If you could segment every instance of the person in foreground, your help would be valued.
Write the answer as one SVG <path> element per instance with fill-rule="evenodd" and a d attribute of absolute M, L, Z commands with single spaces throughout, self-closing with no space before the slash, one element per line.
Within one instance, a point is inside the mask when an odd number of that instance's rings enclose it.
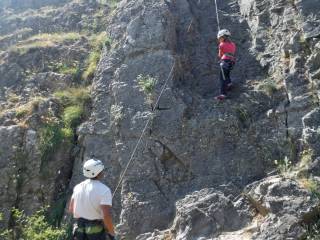
<path fill-rule="evenodd" d="M 112 195 L 110 190 L 106 185 L 102 183 L 104 166 L 100 160 L 90 159 L 83 164 L 83 174 L 87 179 L 75 186 L 72 195 L 69 206 L 69 212 L 73 214 L 75 221 L 73 232 L 73 240 L 106 240 L 107 235 L 112 240 L 116 239 L 111 215 L 112 199 Z"/>
<path fill-rule="evenodd" d="M 225 99 L 227 95 L 227 91 L 231 90 L 232 86 L 232 84 L 230 76 L 231 70 L 232 70 L 235 63 L 235 57 L 236 45 L 230 39 L 231 34 L 229 30 L 225 29 L 223 29 L 218 32 L 217 38 L 219 42 L 219 51 L 218 56 L 220 60 L 220 95 L 219 95 L 215 98 L 219 100 L 223 100 Z"/>

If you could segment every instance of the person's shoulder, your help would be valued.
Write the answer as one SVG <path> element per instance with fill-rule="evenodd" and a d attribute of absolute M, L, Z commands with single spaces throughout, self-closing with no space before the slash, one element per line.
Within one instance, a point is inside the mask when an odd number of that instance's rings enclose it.
<path fill-rule="evenodd" d="M 76 185 L 75 184 L 74 191 L 75 191 L 82 188 L 84 184 L 85 185 L 87 182 L 87 180 L 85 180 L 81 182 Z"/>
<path fill-rule="evenodd" d="M 101 192 L 106 193 L 111 193 L 111 191 L 109 187 L 105 184 L 99 181 L 98 184 L 98 186 Z"/>

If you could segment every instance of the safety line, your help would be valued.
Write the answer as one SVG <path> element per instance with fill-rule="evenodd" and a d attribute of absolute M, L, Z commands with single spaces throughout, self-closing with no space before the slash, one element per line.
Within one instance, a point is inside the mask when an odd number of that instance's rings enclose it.
<path fill-rule="evenodd" d="M 214 0 L 216 12 L 217 23 L 218 27 L 218 31 L 220 31 L 220 22 L 218 13 L 218 9 L 217 0 Z"/>
<path fill-rule="evenodd" d="M 128 162 L 125 169 L 122 174 L 121 173 L 120 179 L 113 193 L 113 196 L 111 197 L 114 197 L 118 189 L 121 184 L 128 169 L 130 165 L 133 161 L 134 160 L 134 156 L 138 147 L 139 146 L 143 136 L 148 127 L 151 120 L 153 116 L 153 114 L 151 114 L 139 138 L 139 139 L 136 144 L 134 149 Z M 173 78 L 173 72 L 175 67 L 176 61 L 175 59 L 171 69 L 167 79 L 166 80 L 161 90 L 154 107 L 151 112 L 155 112 L 156 110 L 161 97 L 169 81 L 169 80 Z"/>

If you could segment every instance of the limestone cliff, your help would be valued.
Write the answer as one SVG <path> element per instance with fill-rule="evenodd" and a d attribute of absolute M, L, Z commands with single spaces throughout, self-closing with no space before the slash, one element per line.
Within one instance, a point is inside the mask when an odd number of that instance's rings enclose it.
<path fill-rule="evenodd" d="M 104 161 L 107 167 L 106 183 L 114 190 L 147 121 L 151 121 L 122 184 L 114 199 L 115 217 L 119 234 L 125 239 L 298 239 L 305 237 L 306 226 L 316 220 L 320 200 L 314 194 L 318 186 L 320 147 L 319 71 L 320 63 L 320 6 L 316 0 L 275 1 L 257 0 L 217 1 L 221 27 L 229 29 L 238 47 L 236 65 L 232 73 L 235 86 L 228 99 L 222 102 L 214 100 L 219 87 L 216 36 L 218 27 L 213 0 L 122 0 L 117 4 L 106 1 L 74 1 L 35 10 L 14 10 L 3 7 L 0 22 L 0 76 L 2 114 L 0 120 L 1 149 L 1 172 L 5 180 L 1 182 L 1 209 L 9 215 L 8 209 L 13 206 L 23 208 L 31 212 L 42 204 L 62 202 L 62 207 L 72 186 L 81 180 L 81 163 L 92 156 Z M 61 89 L 90 87 L 90 99 L 82 102 L 82 115 L 75 124 L 69 126 L 66 115 L 73 104 L 64 102 L 67 98 L 61 98 Z M 58 129 L 72 128 L 72 140 L 63 138 L 44 159 L 40 146 L 46 121 L 58 123 Z M 88 74 L 90 54 L 95 48 L 93 35 L 104 36 L 100 60 L 95 71 Z M 44 46 L 39 44 L 39 35 L 44 39 L 43 33 L 52 33 Z M 157 106 L 156 99 L 167 80 L 169 80 Z M 29 104 L 33 107 L 23 114 L 18 109 Z M 72 34 L 61 39 L 61 32 Z M 70 71 L 70 66 L 76 67 L 76 71 Z M 105 30 L 107 35 L 99 34 Z"/>

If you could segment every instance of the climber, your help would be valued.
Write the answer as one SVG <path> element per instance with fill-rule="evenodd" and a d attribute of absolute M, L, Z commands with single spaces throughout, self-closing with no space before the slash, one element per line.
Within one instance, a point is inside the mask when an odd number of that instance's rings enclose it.
<path fill-rule="evenodd" d="M 69 206 L 69 212 L 72 213 L 76 221 L 74 225 L 73 234 L 73 240 L 105 240 L 107 235 L 111 240 L 115 240 L 115 234 L 111 216 L 112 196 L 110 189 L 102 183 L 104 166 L 100 160 L 90 159 L 83 164 L 83 174 L 87 179 L 75 186 L 72 195 Z"/>
<path fill-rule="evenodd" d="M 235 57 L 236 45 L 230 39 L 231 34 L 229 30 L 225 29 L 223 29 L 218 32 L 217 37 L 217 38 L 219 42 L 219 51 L 218 56 L 220 60 L 220 95 L 219 95 L 215 98 L 219 100 L 224 100 L 226 97 L 227 91 L 231 90 L 232 86 L 232 83 L 230 77 L 230 73 L 235 63 Z"/>

